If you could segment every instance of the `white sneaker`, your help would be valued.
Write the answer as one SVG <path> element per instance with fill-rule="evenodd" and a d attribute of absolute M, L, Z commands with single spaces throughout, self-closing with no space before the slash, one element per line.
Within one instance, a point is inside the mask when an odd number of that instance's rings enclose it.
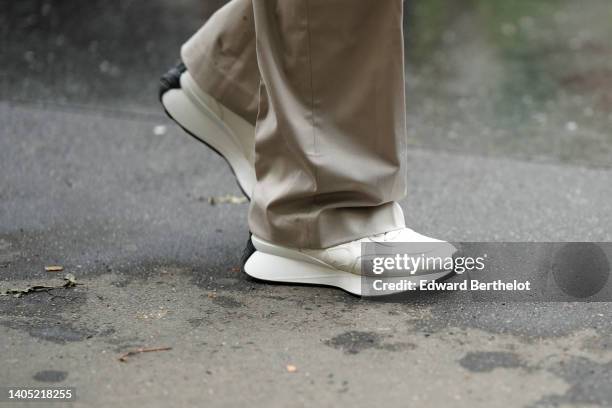
<path fill-rule="evenodd" d="M 161 79 L 159 95 L 162 104 L 168 116 L 172 119 L 189 134 L 212 149 L 224 158 L 232 170 L 243 193 L 250 199 L 255 182 L 254 157 L 254 126 L 241 117 L 224 106 L 200 89 L 182 63 L 167 72 Z"/>
<path fill-rule="evenodd" d="M 390 294 L 402 292 L 408 289 L 390 290 L 378 292 L 371 290 L 364 291 L 364 280 L 361 274 L 361 251 L 362 243 L 372 242 L 381 244 L 390 243 L 416 243 L 416 253 L 443 258 L 452 257 L 457 250 L 452 244 L 422 235 L 408 228 L 403 228 L 323 249 L 302 249 L 283 247 L 266 241 L 255 236 L 250 237 L 255 250 L 248 258 L 244 265 L 244 271 L 253 278 L 266 281 L 330 286 L 340 288 L 352 294 L 373 296 Z M 442 279 L 450 275 L 454 271 L 437 269 L 427 270 L 422 268 L 413 275 L 401 277 L 405 280 L 410 280 L 417 284 L 421 281 L 433 281 Z"/>

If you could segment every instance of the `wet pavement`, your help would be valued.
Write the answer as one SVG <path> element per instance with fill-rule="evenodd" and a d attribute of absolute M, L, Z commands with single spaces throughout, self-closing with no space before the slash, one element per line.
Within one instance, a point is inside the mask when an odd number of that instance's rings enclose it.
<path fill-rule="evenodd" d="M 340 405 L 375 406 L 383 397 L 396 406 L 612 406 L 612 328 L 609 303 L 526 303 L 476 302 L 460 294 L 420 294 L 406 302 L 371 302 L 332 289 L 267 285 L 251 282 L 239 272 L 239 258 L 247 237 L 246 204 L 209 204 L 208 197 L 240 193 L 222 160 L 181 133 L 159 111 L 156 96 L 157 76 L 177 58 L 179 45 L 217 5 L 190 0 L 75 4 L 37 1 L 12 2 L 1 14 L 0 87 L 0 288 L 23 288 L 43 282 L 61 286 L 64 271 L 75 275 L 79 286 L 0 298 L 0 385 L 75 386 L 80 397 L 74 406 L 131 406 Z M 409 141 L 409 192 L 402 204 L 410 226 L 425 233 L 455 241 L 612 241 L 612 86 L 610 3 L 596 0 L 586 6 L 570 1 L 474 1 L 446 7 L 448 2 L 419 0 L 407 4 L 406 34 Z M 172 347 L 168 350 L 118 359 L 123 353 L 139 347 Z M 46 265 L 63 265 L 63 273 L 44 272 Z"/>

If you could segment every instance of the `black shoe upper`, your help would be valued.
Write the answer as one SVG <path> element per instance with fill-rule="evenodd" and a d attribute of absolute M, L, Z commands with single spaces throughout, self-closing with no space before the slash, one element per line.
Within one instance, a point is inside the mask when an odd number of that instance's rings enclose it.
<path fill-rule="evenodd" d="M 180 78 L 183 72 L 185 72 L 187 69 L 184 63 L 180 62 L 177 66 L 173 67 L 160 78 L 159 95 L 160 101 L 163 94 L 171 89 L 180 89 Z"/>
<path fill-rule="evenodd" d="M 241 264 L 242 270 L 244 273 L 244 267 L 246 263 L 250 257 L 256 250 L 251 240 L 252 234 L 249 234 L 249 237 L 244 250 L 241 257 Z"/>

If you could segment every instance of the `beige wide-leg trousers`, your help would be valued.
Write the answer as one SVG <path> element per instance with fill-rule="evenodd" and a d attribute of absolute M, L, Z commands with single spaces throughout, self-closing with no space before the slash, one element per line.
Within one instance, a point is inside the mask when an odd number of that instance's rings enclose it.
<path fill-rule="evenodd" d="M 284 246 L 303 248 L 324 248 L 368 236 L 404 227 L 403 214 L 395 202 L 405 195 L 405 180 L 402 162 L 405 136 L 405 111 L 402 18 L 402 0 L 232 0 L 212 16 L 206 23 L 182 48 L 183 61 L 200 87 L 230 109 L 255 124 L 255 165 L 257 181 L 249 210 L 249 227 L 256 236 Z"/>

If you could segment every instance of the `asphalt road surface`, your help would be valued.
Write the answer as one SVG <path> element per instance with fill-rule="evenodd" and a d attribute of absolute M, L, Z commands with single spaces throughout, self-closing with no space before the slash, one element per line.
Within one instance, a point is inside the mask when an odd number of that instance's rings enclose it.
<path fill-rule="evenodd" d="M 39 284 L 62 286 L 64 273 L 74 274 L 78 285 L 0 298 L 0 386 L 75 386 L 78 398 L 73 406 L 379 406 L 382 399 L 395 406 L 522 407 L 553 406 L 612 406 L 612 308 L 608 302 L 482 302 L 460 293 L 417 293 L 402 301 L 370 301 L 328 288 L 263 284 L 250 281 L 240 271 L 239 258 L 248 236 L 247 203 L 209 204 L 209 198 L 240 193 L 223 161 L 176 128 L 164 117 L 156 103 L 156 77 L 177 59 L 178 47 L 215 6 L 158 0 L 127 2 L 115 7 L 97 0 L 86 6 L 22 1 L 3 16 L 0 115 L 0 289 L 23 289 Z M 424 56 L 432 62 L 408 64 L 409 109 L 408 194 L 402 204 L 411 228 L 450 241 L 612 241 L 612 138 L 612 99 L 600 87 L 611 82 L 610 46 L 602 39 L 607 27 L 595 18 L 608 4 L 596 1 L 582 11 L 562 1 L 551 15 L 569 27 L 582 27 L 583 61 L 551 71 L 551 78 L 577 77 L 540 106 L 542 93 L 517 73 L 507 93 L 532 107 L 504 114 L 502 107 L 515 106 L 515 99 L 501 98 L 497 107 L 486 110 L 497 77 L 490 67 L 508 66 L 495 44 L 484 43 L 469 10 L 447 24 L 451 31 Z M 518 16 L 515 28 L 501 24 L 505 37 L 534 24 Z M 119 362 L 123 353 L 141 348 L 171 349 L 133 355 Z M 452 76 L 434 69 L 446 54 Z M 45 272 L 48 265 L 62 265 L 63 272 Z M 567 56 L 577 44 L 553 52 Z M 596 86 L 583 78 L 596 71 Z M 549 69 L 535 64 L 535 74 Z M 514 57 L 525 66 L 524 53 Z M 474 82 L 489 84 L 483 92 Z"/>

